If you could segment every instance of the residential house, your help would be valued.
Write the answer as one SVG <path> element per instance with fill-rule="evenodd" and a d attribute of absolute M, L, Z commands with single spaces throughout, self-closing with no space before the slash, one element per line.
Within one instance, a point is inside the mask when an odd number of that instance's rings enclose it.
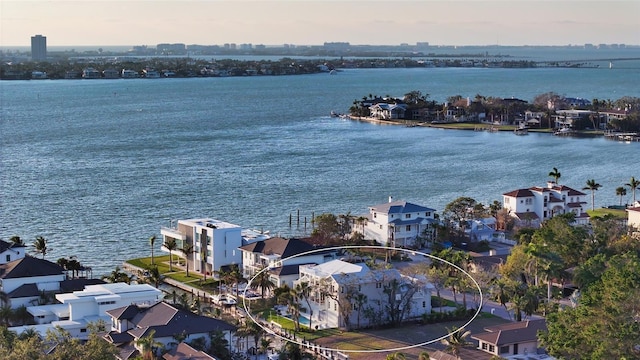
<path fill-rule="evenodd" d="M 578 121 L 583 120 L 590 120 L 592 113 L 590 110 L 556 110 L 556 114 L 552 116 L 554 120 L 554 128 L 575 128 Z"/>
<path fill-rule="evenodd" d="M 559 185 L 551 181 L 547 183 L 547 187 L 533 187 L 526 189 L 518 189 L 503 194 L 503 207 L 508 210 L 510 215 L 513 216 L 520 225 L 537 227 L 545 220 L 549 219 L 556 215 L 563 214 L 571 212 L 575 214 L 575 220 L 576 224 L 585 225 L 589 223 L 589 216 L 587 210 L 586 194 L 582 192 L 564 185 Z"/>
<path fill-rule="evenodd" d="M 382 245 L 394 247 L 416 247 L 421 248 L 427 243 L 435 239 L 436 231 L 435 225 L 438 223 L 435 217 L 435 210 L 430 208 L 403 201 L 395 201 L 390 197 L 389 202 L 373 206 L 369 208 L 369 214 L 366 215 L 366 220 L 363 224 L 364 234 L 364 238 L 374 240 Z"/>
<path fill-rule="evenodd" d="M 376 324 L 382 324 L 390 321 L 390 316 L 405 320 L 418 317 L 431 312 L 431 292 L 432 286 L 424 278 L 420 279 L 404 276 L 396 269 L 373 270 L 363 263 L 355 264 L 340 260 L 333 260 L 323 264 L 315 265 L 300 265 L 300 277 L 294 284 L 306 283 L 312 288 L 308 306 L 305 302 L 305 316 L 319 328 L 356 328 Z M 390 313 L 389 308 L 398 310 L 394 315 Z"/>
<path fill-rule="evenodd" d="M 120 351 L 117 357 L 121 360 L 135 358 L 141 354 L 141 348 L 135 343 L 141 338 L 148 336 L 153 332 L 154 341 L 162 344 L 165 350 L 175 353 L 184 347 L 180 348 L 174 336 L 179 334 L 184 337 L 183 342 L 189 342 L 202 337 L 207 347 L 210 343 L 209 333 L 222 332 L 232 350 L 240 350 L 236 346 L 234 335 L 236 327 L 221 320 L 209 317 L 198 315 L 188 311 L 176 308 L 164 302 L 159 302 L 151 306 L 129 305 L 112 309 L 106 312 L 110 316 L 111 331 L 103 337 L 109 342 L 117 346 Z M 241 341 L 236 342 L 241 345 Z"/>
<path fill-rule="evenodd" d="M 634 207 L 628 208 L 626 209 L 628 218 L 627 219 L 627 225 L 631 228 L 633 233 L 637 235 L 640 235 L 640 206 L 638 207 Z"/>
<path fill-rule="evenodd" d="M 25 245 L 16 244 L 12 242 L 8 242 L 0 239 L 0 264 L 5 264 L 14 260 L 20 259 L 25 257 Z"/>
<path fill-rule="evenodd" d="M 58 265 L 47 260 L 30 256 L 24 254 L 24 248 L 20 253 L 21 258 L 0 264 L 0 290 L 8 295 L 12 308 L 16 308 L 38 299 L 41 293 L 60 292 L 60 283 L 66 279 L 66 274 L 64 269 Z M 11 248 L 7 248 L 3 259 L 6 260 L 8 256 L 14 256 L 18 257 L 18 253 L 12 253 Z"/>
<path fill-rule="evenodd" d="M 103 70 L 103 72 L 102 73 L 105 79 L 116 79 L 120 77 L 120 73 L 118 70 L 111 68 L 110 68 Z"/>
<path fill-rule="evenodd" d="M 193 253 L 185 254 L 178 250 L 171 252 L 185 258 L 190 270 L 204 274 L 213 274 L 213 272 L 232 265 L 240 266 L 242 259 L 242 255 L 238 248 L 248 243 L 268 238 L 268 235 L 249 230 L 243 230 L 240 226 L 218 220 L 208 218 L 198 219 L 178 220 L 176 226 L 166 227 L 161 227 L 162 244 L 166 243 L 170 239 L 175 239 L 178 249 L 182 249 L 189 245 L 193 245 Z M 162 250 L 168 252 L 167 248 L 162 246 Z"/>
<path fill-rule="evenodd" d="M 370 116 L 377 119 L 384 120 L 404 119 L 407 108 L 406 104 L 392 104 L 382 102 L 369 106 Z"/>
<path fill-rule="evenodd" d="M 466 221 L 468 226 L 465 226 L 465 232 L 469 239 L 474 242 L 483 241 L 493 241 L 496 228 L 496 219 L 493 217 L 489 217 L 487 218 L 483 218 L 470 220 Z"/>
<path fill-rule="evenodd" d="M 544 352 L 540 349 L 537 334 L 540 331 L 547 331 L 546 319 L 537 319 L 508 323 L 484 328 L 484 332 L 477 334 L 472 334 L 471 338 L 478 341 L 478 349 L 497 356 L 503 357 L 507 357 L 515 355 L 532 355 L 536 355 Z"/>
<path fill-rule="evenodd" d="M 90 67 L 88 68 L 83 69 L 82 76 L 82 78 L 87 79 L 97 79 L 101 78 L 101 72 L 93 68 Z"/>
<path fill-rule="evenodd" d="M 75 291 L 71 293 L 59 293 L 54 296 L 59 303 L 47 305 L 31 306 L 27 307 L 27 311 L 33 316 L 37 325 L 29 326 L 12 327 L 11 329 L 19 334 L 27 329 L 32 328 L 44 336 L 49 328 L 60 327 L 69 332 L 74 337 L 85 341 L 88 337 L 87 327 L 91 322 L 103 321 L 110 324 L 110 319 L 106 312 L 110 310 L 127 305 L 136 304 L 149 306 L 162 300 L 163 292 L 150 285 L 146 284 L 131 285 L 124 283 L 111 283 L 107 284 L 88 285 L 81 291 Z"/>
<path fill-rule="evenodd" d="M 288 239 L 277 237 L 268 239 L 257 241 L 239 248 L 242 253 L 242 264 L 243 276 L 248 279 L 254 277 L 256 273 L 267 267 L 270 268 L 268 275 L 277 288 L 285 284 L 291 287 L 294 281 L 298 279 L 299 273 L 299 266 L 303 264 L 320 264 L 336 258 L 336 251 L 323 251 L 306 241 L 294 238 Z"/>

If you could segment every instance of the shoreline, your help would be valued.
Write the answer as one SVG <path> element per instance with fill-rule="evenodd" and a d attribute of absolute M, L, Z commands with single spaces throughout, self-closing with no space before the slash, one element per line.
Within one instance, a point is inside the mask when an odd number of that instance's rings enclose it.
<path fill-rule="evenodd" d="M 496 125 L 488 123 L 453 122 L 434 123 L 422 122 L 411 120 L 387 120 L 368 117 L 360 117 L 348 115 L 341 117 L 354 121 L 370 123 L 378 125 L 386 125 L 412 127 L 424 127 L 451 130 L 478 131 L 505 132 L 512 132 L 519 127 L 516 125 Z M 577 137 L 593 137 L 604 136 L 606 132 L 600 131 L 576 131 L 575 133 L 558 136 Z M 527 128 L 528 132 L 554 135 L 554 130 L 546 128 Z"/>

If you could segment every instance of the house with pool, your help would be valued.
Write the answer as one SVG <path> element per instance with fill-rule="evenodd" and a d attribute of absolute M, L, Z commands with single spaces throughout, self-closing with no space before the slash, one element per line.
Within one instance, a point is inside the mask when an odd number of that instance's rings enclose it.
<path fill-rule="evenodd" d="M 294 286 L 307 286 L 311 288 L 308 298 L 300 301 L 305 310 L 303 315 L 312 328 L 338 328 L 354 329 L 369 326 L 393 323 L 397 324 L 410 319 L 414 319 L 431 312 L 431 295 L 433 286 L 424 278 L 403 276 L 397 269 L 370 269 L 365 263 L 351 263 L 339 259 L 316 265 L 300 265 L 300 278 L 294 282 Z"/>

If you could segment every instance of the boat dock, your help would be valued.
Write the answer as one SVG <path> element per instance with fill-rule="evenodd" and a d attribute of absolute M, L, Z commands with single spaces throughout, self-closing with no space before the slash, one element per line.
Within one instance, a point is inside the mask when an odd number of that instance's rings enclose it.
<path fill-rule="evenodd" d="M 630 132 L 628 133 L 612 132 L 608 132 L 604 134 L 605 138 L 613 140 L 628 142 L 636 142 L 640 141 L 640 133 L 632 133 Z"/>

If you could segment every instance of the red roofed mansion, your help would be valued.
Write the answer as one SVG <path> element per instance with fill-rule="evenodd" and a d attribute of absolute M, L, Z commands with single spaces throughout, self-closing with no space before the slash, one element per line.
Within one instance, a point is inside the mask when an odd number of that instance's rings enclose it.
<path fill-rule="evenodd" d="M 551 181 L 547 183 L 547 187 L 534 187 L 514 190 L 503 194 L 503 207 L 508 210 L 510 215 L 516 218 L 520 224 L 525 224 L 529 226 L 539 226 L 543 221 L 551 218 L 556 215 L 563 214 L 571 212 L 575 214 L 575 220 L 577 224 L 588 224 L 589 220 L 589 216 L 586 212 L 587 209 L 586 194 L 582 192 L 564 185 L 559 185 Z"/>

